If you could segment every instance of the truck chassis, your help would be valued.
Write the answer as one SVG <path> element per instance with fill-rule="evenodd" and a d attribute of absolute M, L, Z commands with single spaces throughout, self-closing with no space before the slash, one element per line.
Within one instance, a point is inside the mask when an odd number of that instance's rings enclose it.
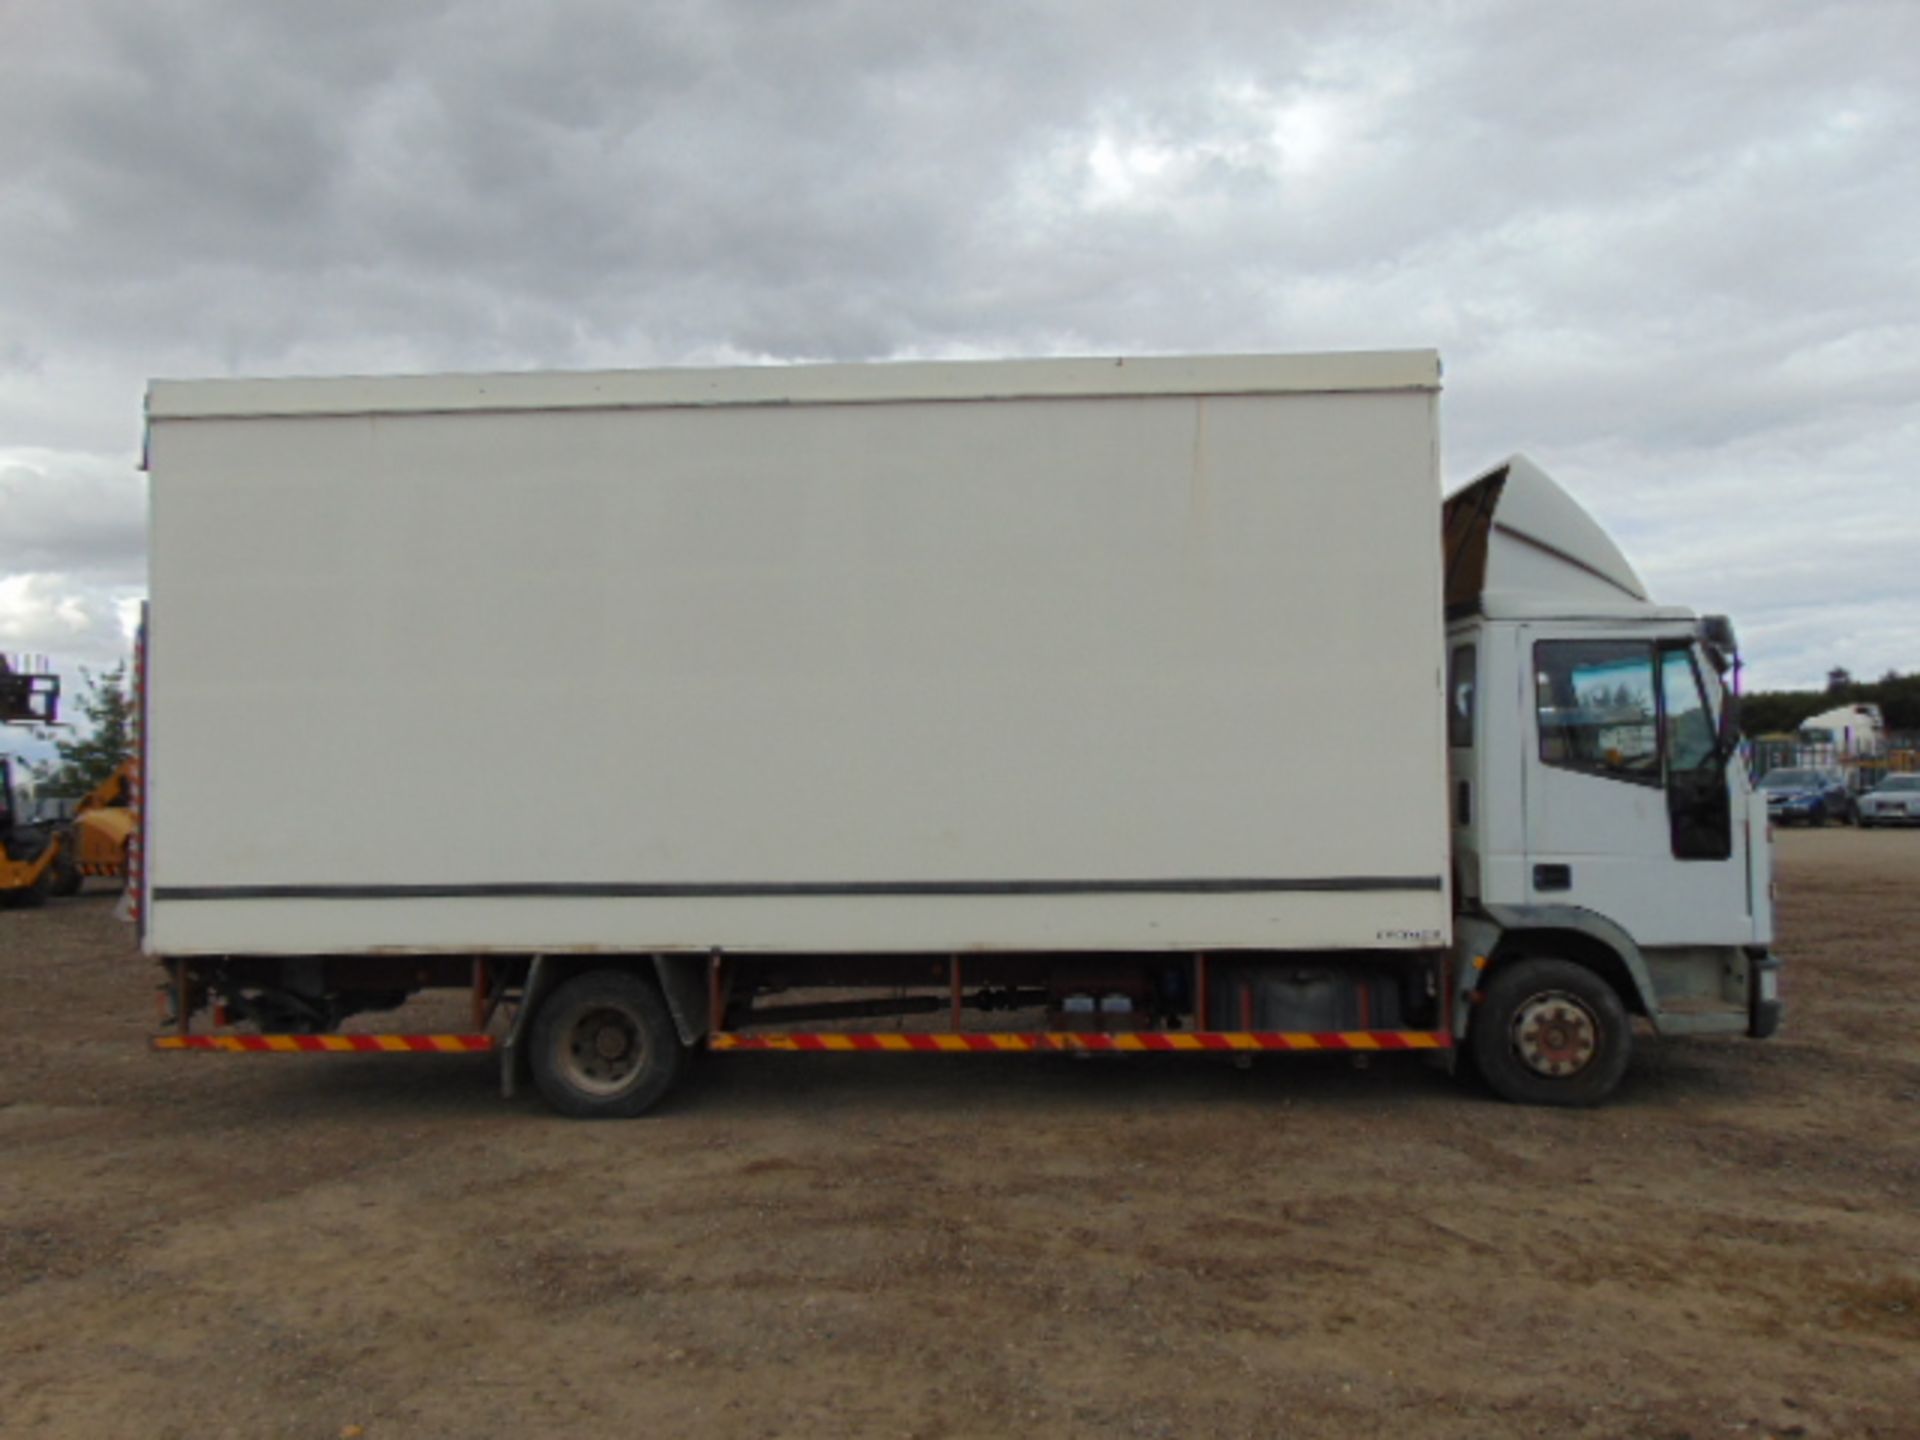
<path fill-rule="evenodd" d="M 528 1075 L 557 1109 L 584 1117 L 637 1115 L 665 1093 L 689 1053 L 1022 1054 L 1212 1054 L 1238 1058 L 1267 1052 L 1448 1053 L 1455 1043 L 1440 998 L 1450 990 L 1450 961 L 1443 953 L 1320 956 L 1225 954 L 1124 955 L 770 956 L 714 952 L 703 955 L 406 957 L 209 957 L 168 959 L 162 999 L 168 1030 L 153 1040 L 156 1050 L 275 1054 L 401 1054 L 498 1053 L 506 1096 Z M 396 1009 L 415 992 L 467 992 L 469 1028 L 461 1032 L 338 1032 L 337 1025 L 354 1015 Z"/>

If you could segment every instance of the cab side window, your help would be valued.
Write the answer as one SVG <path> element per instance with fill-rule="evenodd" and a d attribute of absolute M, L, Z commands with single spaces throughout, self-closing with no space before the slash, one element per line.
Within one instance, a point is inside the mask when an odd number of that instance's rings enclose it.
<path fill-rule="evenodd" d="M 1477 660 L 1477 647 L 1470 643 L 1454 647 L 1450 653 L 1448 698 L 1448 745 L 1455 748 L 1473 747 L 1474 712 Z"/>
<path fill-rule="evenodd" d="M 1687 650 L 1669 649 L 1662 654 L 1661 678 L 1670 770 L 1677 772 L 1693 771 L 1707 765 L 1714 759 L 1716 747 L 1714 727 L 1697 671 Z"/>
<path fill-rule="evenodd" d="M 1654 656 L 1651 645 L 1612 641 L 1543 641 L 1535 644 L 1536 702 L 1540 757 L 1546 765 L 1657 787 L 1661 780 Z"/>

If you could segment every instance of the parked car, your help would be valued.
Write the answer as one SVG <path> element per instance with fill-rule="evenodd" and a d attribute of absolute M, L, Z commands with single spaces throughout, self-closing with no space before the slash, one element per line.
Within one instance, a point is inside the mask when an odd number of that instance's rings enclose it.
<path fill-rule="evenodd" d="M 1856 818 L 1855 806 L 1843 775 L 1836 769 L 1793 767 L 1772 770 L 1762 777 L 1757 788 L 1766 796 L 1769 818 L 1778 825 L 1796 824 L 1822 825 L 1831 820 L 1850 822 Z"/>
<path fill-rule="evenodd" d="M 1859 824 L 1863 827 L 1900 824 L 1920 824 L 1920 774 L 1897 774 L 1887 776 L 1876 788 L 1861 796 L 1858 801 Z"/>

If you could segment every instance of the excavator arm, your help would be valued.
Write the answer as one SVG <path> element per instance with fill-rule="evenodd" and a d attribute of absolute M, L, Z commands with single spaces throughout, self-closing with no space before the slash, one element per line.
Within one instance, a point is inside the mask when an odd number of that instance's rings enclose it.
<path fill-rule="evenodd" d="M 124 808 L 130 805 L 133 761 L 129 759 L 121 763 L 98 785 L 78 801 L 75 807 L 75 814 L 79 815 L 106 808 Z"/>

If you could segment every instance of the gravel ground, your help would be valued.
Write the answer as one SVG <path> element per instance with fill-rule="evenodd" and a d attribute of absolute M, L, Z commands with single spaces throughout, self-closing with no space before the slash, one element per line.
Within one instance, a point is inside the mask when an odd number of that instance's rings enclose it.
<path fill-rule="evenodd" d="M 0 920 L 0 1434 L 93 1437 L 539 1436 L 558 1433 L 997 1436 L 1020 1430 L 1153 1436 L 1920 1436 L 1920 832 L 1825 831 L 1780 836 L 1781 941 L 1790 1017 L 1778 1040 L 1645 1043 L 1616 1104 L 1583 1114 L 1516 1109 L 1460 1088 L 1415 1056 L 1373 1063 L 1272 1056 L 1245 1073 L 1206 1059 L 738 1056 L 706 1060 L 657 1117 L 615 1126 L 571 1123 L 497 1096 L 489 1058 L 160 1056 L 146 1052 L 154 982 L 101 894 Z"/>

